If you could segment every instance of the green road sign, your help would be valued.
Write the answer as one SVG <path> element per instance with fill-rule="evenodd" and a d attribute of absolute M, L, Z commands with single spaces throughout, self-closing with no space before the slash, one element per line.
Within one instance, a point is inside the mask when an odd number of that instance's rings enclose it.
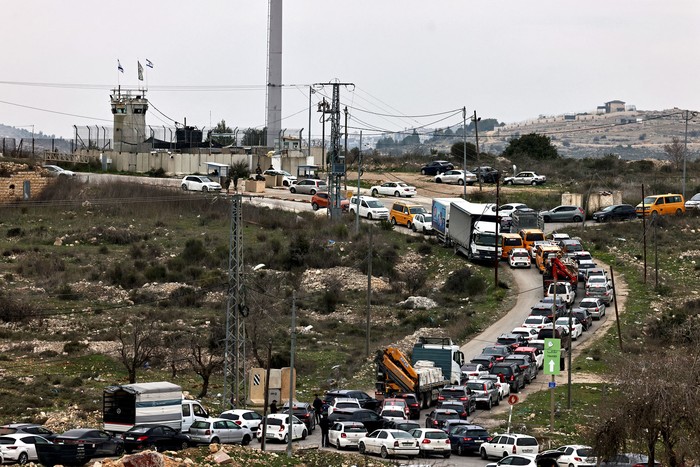
<path fill-rule="evenodd" d="M 543 374 L 548 375 L 555 375 L 560 374 L 560 354 L 561 344 L 560 339 L 547 338 L 544 343 L 544 365 Z"/>

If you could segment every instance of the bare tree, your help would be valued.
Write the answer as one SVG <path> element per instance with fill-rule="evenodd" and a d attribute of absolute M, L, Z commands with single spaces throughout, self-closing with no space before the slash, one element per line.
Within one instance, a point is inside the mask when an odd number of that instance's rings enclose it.
<path fill-rule="evenodd" d="M 202 338 L 202 336 L 192 335 L 190 342 L 190 351 L 188 357 L 188 361 L 194 372 L 202 378 L 202 388 L 197 398 L 202 398 L 207 395 L 211 377 L 215 372 L 219 371 L 223 368 L 224 358 L 224 351 L 220 337 L 215 330 L 223 328 L 219 325 L 214 325 L 210 331 L 209 336 Z"/>
<path fill-rule="evenodd" d="M 680 170 L 685 156 L 685 149 L 684 145 L 678 137 L 674 137 L 671 144 L 664 145 L 663 148 L 665 153 L 667 157 L 674 165 L 677 170 Z"/>
<path fill-rule="evenodd" d="M 117 335 L 120 345 L 118 350 L 120 362 L 124 365 L 128 373 L 129 383 L 135 383 L 137 370 L 145 365 L 144 364 L 153 358 L 159 348 L 160 338 L 156 324 L 154 322 L 146 323 L 141 321 L 118 326 Z"/>

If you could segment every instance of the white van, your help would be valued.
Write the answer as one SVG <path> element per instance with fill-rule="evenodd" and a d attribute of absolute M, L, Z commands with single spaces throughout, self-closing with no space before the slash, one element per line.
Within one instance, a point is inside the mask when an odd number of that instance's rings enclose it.
<path fill-rule="evenodd" d="M 366 196 L 359 196 L 359 215 L 370 220 L 374 219 L 385 220 L 389 220 L 389 211 L 377 198 Z M 358 208 L 358 198 L 356 195 L 351 197 L 350 202 L 349 211 L 354 215 Z"/>

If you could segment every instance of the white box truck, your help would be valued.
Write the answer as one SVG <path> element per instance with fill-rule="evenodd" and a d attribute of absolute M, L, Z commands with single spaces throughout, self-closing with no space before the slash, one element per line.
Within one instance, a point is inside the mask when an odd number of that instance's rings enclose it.
<path fill-rule="evenodd" d="M 468 201 L 461 198 L 434 198 L 432 201 L 432 226 L 437 238 L 439 242 L 450 246 L 449 227 L 450 208 L 452 203 L 459 204 L 469 204 Z"/>
<path fill-rule="evenodd" d="M 474 203 L 466 202 L 464 203 L 451 203 L 450 212 L 450 227 L 448 231 L 448 235 L 456 253 L 461 253 L 471 260 L 488 261 L 494 261 L 501 256 L 498 221 L 496 214 L 496 206 L 492 204 Z"/>
<path fill-rule="evenodd" d="M 110 386 L 103 391 L 103 414 L 104 430 L 113 433 L 119 433 L 127 431 L 135 425 L 166 425 L 172 428 L 186 433 L 195 420 L 209 418 L 208 413 L 198 401 L 184 399 L 181 386 L 168 382 L 148 382 L 131 384 Z"/>

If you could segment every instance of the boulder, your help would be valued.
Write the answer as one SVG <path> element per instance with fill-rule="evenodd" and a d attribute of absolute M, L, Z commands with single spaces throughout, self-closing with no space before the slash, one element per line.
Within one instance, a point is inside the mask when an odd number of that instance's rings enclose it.
<path fill-rule="evenodd" d="M 398 303 L 398 306 L 409 309 L 430 309 L 434 308 L 438 306 L 436 302 L 430 298 L 417 296 L 410 296 L 405 300 Z"/>

